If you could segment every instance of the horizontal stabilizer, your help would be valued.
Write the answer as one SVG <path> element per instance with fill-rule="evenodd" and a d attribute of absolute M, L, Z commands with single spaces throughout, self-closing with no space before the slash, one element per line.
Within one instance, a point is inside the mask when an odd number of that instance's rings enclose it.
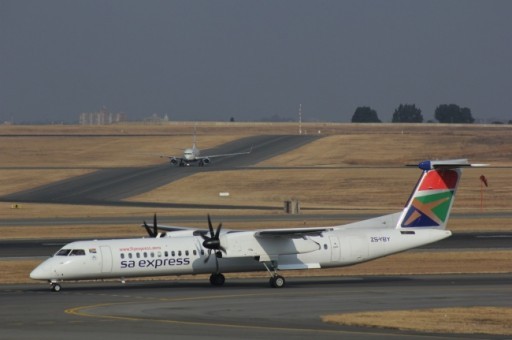
<path fill-rule="evenodd" d="M 416 166 L 425 171 L 437 169 L 448 169 L 468 167 L 484 167 L 489 165 L 487 164 L 473 164 L 469 163 L 467 159 L 454 159 L 452 160 L 430 160 L 421 162 L 418 164 L 407 164 L 407 166 Z"/>

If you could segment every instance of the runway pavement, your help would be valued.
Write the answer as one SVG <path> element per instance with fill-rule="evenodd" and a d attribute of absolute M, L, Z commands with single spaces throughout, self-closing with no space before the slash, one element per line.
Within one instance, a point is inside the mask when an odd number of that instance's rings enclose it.
<path fill-rule="evenodd" d="M 337 339 L 341 338 L 360 339 L 488 339 L 505 337 L 435 334 L 423 334 L 390 330 L 343 326 L 323 323 L 320 319 L 322 315 L 345 312 L 394 310 L 424 308 L 478 306 L 510 306 L 512 302 L 512 275 L 461 275 L 455 276 L 434 275 L 407 277 L 357 277 L 289 278 L 285 289 L 270 289 L 265 279 L 247 279 L 227 280 L 224 287 L 211 287 L 207 280 L 130 282 L 124 285 L 118 282 L 66 284 L 60 293 L 52 293 L 46 285 L 1 286 L 0 339 L 60 339 L 69 338 L 75 340 L 101 338 L 116 339 L 227 339 L 280 339 Z"/>
<path fill-rule="evenodd" d="M 202 150 L 202 155 L 244 152 L 252 149 L 251 154 L 235 156 L 215 158 L 210 165 L 203 167 L 194 166 L 186 167 L 171 167 L 167 159 L 163 160 L 161 164 L 155 166 L 128 168 L 118 168 L 102 169 L 91 173 L 0 197 L 0 201 L 15 202 L 82 204 L 93 204 L 112 205 L 119 204 L 140 206 L 144 203 L 119 203 L 123 199 L 143 193 L 198 172 L 213 171 L 219 171 L 249 166 L 294 149 L 322 137 L 314 135 L 262 135 L 243 138 L 209 150 Z M 169 206 L 167 203 L 159 206 Z"/>

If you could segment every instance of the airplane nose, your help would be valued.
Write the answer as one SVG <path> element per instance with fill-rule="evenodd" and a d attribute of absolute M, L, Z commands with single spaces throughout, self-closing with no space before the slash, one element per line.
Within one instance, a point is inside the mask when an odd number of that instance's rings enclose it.
<path fill-rule="evenodd" d="M 37 280 L 44 279 L 44 272 L 40 267 L 36 267 L 30 274 L 30 278 L 33 279 Z"/>
<path fill-rule="evenodd" d="M 32 279 L 39 280 L 43 280 L 50 279 L 51 274 L 52 272 L 50 267 L 46 261 L 45 261 L 35 268 L 30 274 L 30 278 Z"/>

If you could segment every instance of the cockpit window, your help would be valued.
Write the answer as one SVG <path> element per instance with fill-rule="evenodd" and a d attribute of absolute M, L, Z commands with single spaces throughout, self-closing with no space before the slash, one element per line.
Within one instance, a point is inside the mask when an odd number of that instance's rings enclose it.
<path fill-rule="evenodd" d="M 84 249 L 61 249 L 54 255 L 59 256 L 81 256 L 86 254 Z"/>
<path fill-rule="evenodd" d="M 55 255 L 58 256 L 67 256 L 71 251 L 71 249 L 63 249 L 59 250 Z"/>

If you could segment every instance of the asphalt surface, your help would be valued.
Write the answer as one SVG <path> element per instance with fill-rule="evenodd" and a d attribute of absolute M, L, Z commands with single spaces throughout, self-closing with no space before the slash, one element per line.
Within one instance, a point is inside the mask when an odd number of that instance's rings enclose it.
<path fill-rule="evenodd" d="M 96 283 L 64 284 L 61 293 L 51 293 L 47 285 L 31 285 L 1 286 L 0 291 L 0 326 L 2 339 L 111 339 L 217 339 L 337 339 L 342 338 L 361 339 L 506 339 L 502 336 L 475 335 L 430 334 L 328 324 L 321 321 L 321 315 L 349 312 L 448 307 L 497 306 L 509 307 L 512 303 L 512 275 L 470 275 L 448 276 L 391 277 L 356 277 L 288 278 L 287 287 L 282 289 L 269 288 L 266 278 L 227 280 L 224 287 L 212 287 L 204 280 L 161 282 L 163 281 L 116 283 Z"/>

